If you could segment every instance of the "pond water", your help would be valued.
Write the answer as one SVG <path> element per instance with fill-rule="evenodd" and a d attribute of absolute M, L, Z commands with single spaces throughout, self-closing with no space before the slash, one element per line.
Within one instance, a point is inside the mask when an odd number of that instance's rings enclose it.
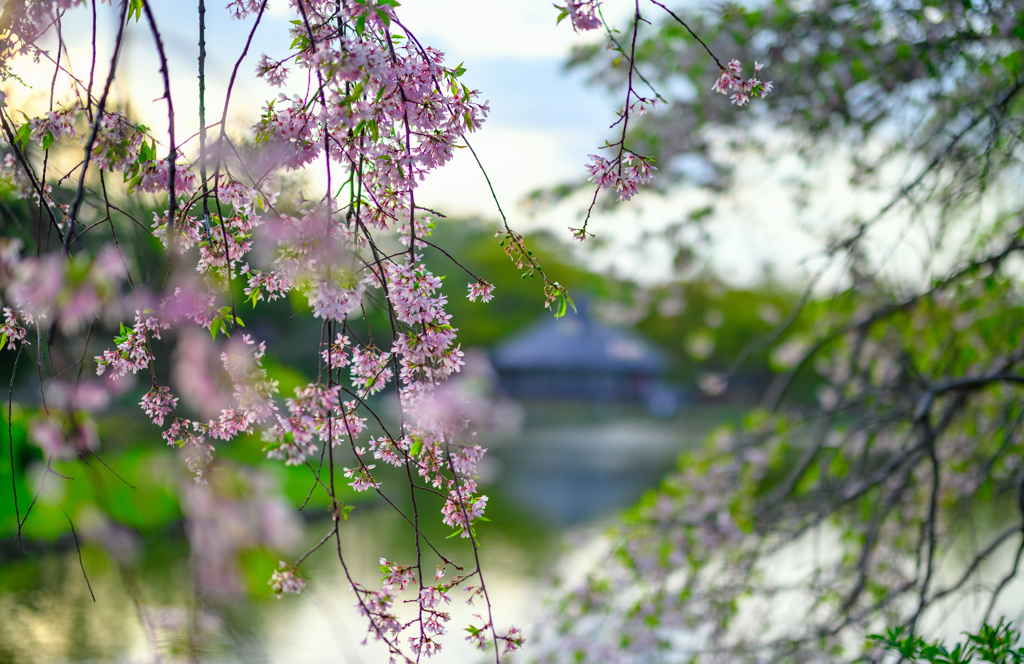
<path fill-rule="evenodd" d="M 310 584 L 301 595 L 274 599 L 265 585 L 276 561 L 264 552 L 241 556 L 238 572 L 249 592 L 232 600 L 196 599 L 193 566 L 185 539 L 172 533 L 140 539 L 133 535 L 119 551 L 84 538 L 80 557 L 73 544 L 62 549 L 37 549 L 29 555 L 12 555 L 9 542 L 0 568 L 0 664 L 83 662 L 319 662 L 367 663 L 387 661 L 386 649 L 372 641 L 362 646 L 367 632 L 333 542 L 312 554 L 301 567 Z M 489 523 L 479 526 L 481 560 L 498 627 L 530 628 L 560 578 L 600 559 L 602 531 L 618 509 L 629 505 L 670 467 L 680 451 L 699 442 L 713 425 L 736 416 L 737 409 L 695 409 L 666 422 L 604 413 L 585 422 L 539 408 L 516 438 L 494 442 L 489 463 L 480 469 L 487 477 Z M 341 552 L 354 579 L 370 588 L 380 587 L 379 556 L 406 563 L 416 560 L 409 524 L 384 505 L 360 505 L 341 529 Z M 487 607 L 467 605 L 455 592 L 445 649 L 431 662 L 491 662 L 463 639 L 462 629 Z M 434 517 L 422 528 L 442 551 L 464 561 L 471 558 L 466 541 L 445 538 L 448 531 Z M 330 531 L 330 521 L 321 517 L 305 521 L 302 538 L 307 549 Z M 420 509 L 433 517 L 438 506 L 427 503 Z M 95 601 L 81 574 L 84 565 Z"/>
<path fill-rule="evenodd" d="M 81 557 L 67 537 L 59 548 L 28 542 L 25 554 L 14 553 L 11 542 L 0 542 L 0 663 L 33 664 L 151 662 L 354 664 L 386 662 L 386 649 L 371 640 L 365 646 L 366 628 L 332 542 L 311 555 L 301 568 L 310 583 L 301 595 L 274 599 L 266 584 L 278 558 L 260 550 L 242 554 L 237 563 L 243 591 L 232 599 L 207 595 L 197 603 L 195 564 L 179 524 L 167 533 L 143 536 L 108 531 L 102 544 L 83 527 Z M 570 582 L 600 563 L 608 545 L 602 534 L 617 510 L 632 503 L 670 467 L 679 451 L 696 445 L 714 425 L 738 417 L 739 409 L 701 408 L 664 422 L 606 413 L 585 422 L 576 413 L 566 425 L 563 411 L 534 410 L 523 433 L 513 439 L 492 441 L 491 460 L 481 468 L 491 522 L 479 525 L 480 557 L 499 630 L 515 624 L 529 636 L 542 617 L 561 580 Z M 407 564 L 416 559 L 409 525 L 394 510 L 378 504 L 359 505 L 340 529 L 342 554 L 353 579 L 369 588 L 379 587 L 379 556 Z M 465 642 L 463 628 L 487 610 L 484 605 L 469 606 L 456 590 L 444 650 L 431 662 L 469 664 L 494 660 Z M 798 541 L 767 563 L 777 580 L 807 572 L 809 555 L 836 549 L 826 544 L 835 534 L 825 528 L 812 546 Z M 450 539 L 436 514 L 439 504 L 423 503 L 424 532 L 442 552 L 464 563 L 472 557 L 466 540 Z M 966 601 L 944 607 L 935 629 L 954 640 L 977 619 L 978 602 Z M 300 542 L 289 561 L 318 542 L 332 528 L 322 511 L 304 522 Z M 1024 620 L 1024 583 L 1023 579 L 1006 588 L 996 614 Z M 960 576 L 966 560 L 953 555 L 940 566 L 936 583 L 947 584 Z M 799 595 L 777 599 L 772 611 L 795 615 L 809 600 Z M 1002 574 L 1010 565 L 1014 546 L 996 552 L 990 567 Z M 759 626 L 766 608 L 750 604 L 737 620 Z M 973 521 L 979 532 L 992 530 L 986 521 L 1003 522 L 994 515 L 978 514 Z M 999 575 L 985 572 L 979 586 L 992 587 Z M 435 562 L 424 558 L 427 570 Z"/>

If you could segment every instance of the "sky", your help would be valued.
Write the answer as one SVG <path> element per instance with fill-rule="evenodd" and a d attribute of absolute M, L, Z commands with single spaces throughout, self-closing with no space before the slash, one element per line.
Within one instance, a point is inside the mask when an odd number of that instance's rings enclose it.
<path fill-rule="evenodd" d="M 465 81 L 491 103 L 489 118 L 472 140 L 512 226 L 523 232 L 545 227 L 568 241 L 570 226 L 579 226 L 591 195 L 586 190 L 554 207 L 531 211 L 520 203 L 530 191 L 585 179 L 584 164 L 604 141 L 622 100 L 589 86 L 579 72 L 566 72 L 564 65 L 571 46 L 601 39 L 597 32 L 576 34 L 567 20 L 556 26 L 557 10 L 545 0 L 404 0 L 397 14 L 422 43 L 440 48 L 450 64 L 465 63 Z M 801 173 L 795 159 L 770 164 L 752 154 L 732 154 L 736 185 L 727 198 L 717 200 L 711 231 L 710 264 L 728 281 L 741 285 L 756 282 L 770 263 L 777 277 L 797 284 L 816 269 L 813 256 L 821 250 L 827 231 L 860 209 L 867 215 L 882 197 L 852 193 L 844 180 L 845 158 L 838 153 L 816 174 Z M 655 233 L 713 201 L 709 193 L 683 186 L 666 196 L 642 195 L 595 217 L 590 226 L 602 242 L 585 257 L 592 266 L 649 284 L 670 278 L 673 250 L 665 243 L 638 244 L 644 233 Z M 198 20 L 191 3 L 161 1 L 153 3 L 170 61 L 178 142 L 198 129 L 196 69 Z M 287 0 L 272 0 L 247 56 L 241 64 L 227 117 L 230 129 L 250 127 L 268 102 L 281 92 L 254 78 L 255 65 L 261 54 L 284 56 L 290 43 Z M 130 24 L 114 94 L 130 101 L 132 112 L 157 132 L 166 131 L 167 121 L 161 81 L 148 27 L 144 21 Z M 498 219 L 487 183 L 468 151 L 460 150 L 450 164 L 428 177 L 416 194 L 418 202 L 453 216 Z M 208 8 L 208 123 L 219 119 L 227 83 L 255 18 L 234 21 L 216 0 Z M 65 37 L 70 43 L 71 64 L 81 77 L 88 68 L 91 17 L 81 8 L 65 18 Z M 52 65 L 42 61 L 29 76 L 31 91 L 6 84 L 14 109 L 37 107 L 47 102 Z M 98 80 L 106 75 L 116 19 L 116 8 L 98 3 L 98 42 L 104 45 L 96 66 Z M 790 181 L 809 177 L 817 198 L 802 209 L 792 202 Z M 632 2 L 604 0 L 604 15 L 614 23 L 628 17 Z M 196 150 L 194 138 L 186 149 Z M 290 85 L 303 84 L 293 76 Z"/>

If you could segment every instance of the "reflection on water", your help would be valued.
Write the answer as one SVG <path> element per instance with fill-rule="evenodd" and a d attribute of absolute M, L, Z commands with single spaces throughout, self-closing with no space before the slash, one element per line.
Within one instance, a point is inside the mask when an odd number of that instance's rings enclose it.
<path fill-rule="evenodd" d="M 665 425 L 626 422 L 603 425 L 527 429 L 511 450 L 497 449 L 494 455 L 504 463 L 505 485 L 511 498 L 534 517 L 551 524 L 573 524 L 598 516 L 635 501 L 645 489 L 655 484 L 679 453 L 679 441 L 673 429 Z"/>
<path fill-rule="evenodd" d="M 234 601 L 196 600 L 188 548 L 181 537 L 164 536 L 117 549 L 87 540 L 81 557 L 97 600 L 90 599 L 75 549 L 7 560 L 0 568 L 0 664 L 54 664 L 66 662 L 148 662 L 370 664 L 387 661 L 386 649 L 372 641 L 364 646 L 366 631 L 333 542 L 311 555 L 302 568 L 310 583 L 302 595 L 274 599 L 266 584 L 278 558 L 256 548 L 242 554 L 239 567 L 249 598 Z M 481 470 L 490 477 L 488 514 L 493 521 L 479 525 L 481 559 L 499 630 L 515 625 L 529 631 L 542 617 L 545 598 L 550 597 L 558 575 L 576 579 L 604 555 L 601 526 L 615 509 L 629 504 L 661 475 L 681 448 L 696 444 L 714 424 L 733 417 L 734 412 L 703 410 L 665 421 L 631 420 L 620 414 L 609 420 L 568 425 L 536 411 L 516 440 L 492 441 L 492 461 Z M 390 508 L 360 505 L 341 529 L 341 552 L 354 579 L 369 588 L 379 587 L 378 557 L 405 563 L 415 561 L 415 549 L 407 523 Z M 463 628 L 486 610 L 486 605 L 468 606 L 455 590 L 445 650 L 430 661 L 459 664 L 492 661 L 461 638 Z M 803 539 L 781 552 L 769 571 L 779 582 L 809 570 L 808 557 L 830 549 L 827 526 L 811 547 Z M 737 620 L 765 629 L 764 615 L 792 615 L 809 600 L 799 593 L 774 599 L 771 607 L 750 603 Z M 443 553 L 463 562 L 471 558 L 467 541 L 449 538 L 439 519 L 425 519 L 424 531 Z M 943 630 L 953 637 L 969 623 L 972 606 L 951 606 Z M 1000 608 L 1012 618 L 1021 610 L 1024 584 L 1018 582 L 1004 594 Z M 318 543 L 331 525 L 321 516 L 305 522 L 305 547 Z M 952 559 L 938 573 L 943 584 L 959 576 L 964 563 Z M 990 562 L 994 570 L 1009 565 L 1010 549 L 997 551 Z M 439 505 L 427 503 L 420 514 L 435 514 Z M 384 479 L 394 487 L 401 478 Z M 435 562 L 424 557 L 427 570 Z"/>
<path fill-rule="evenodd" d="M 634 502 L 647 489 L 655 485 L 673 465 L 680 452 L 698 446 L 714 426 L 737 419 L 741 411 L 734 407 L 704 407 L 686 410 L 672 420 L 658 420 L 638 414 L 639 409 L 625 409 L 614 404 L 598 404 L 570 410 L 565 404 L 535 404 L 530 409 L 526 428 L 511 441 L 495 441 L 491 453 L 503 465 L 503 489 L 515 503 L 533 518 L 551 525 L 575 524 L 605 515 Z"/>
<path fill-rule="evenodd" d="M 3 593 L 0 597 L 0 663 L 187 661 L 218 662 L 387 662 L 386 650 L 372 642 L 364 648 L 365 620 L 356 613 L 352 592 L 338 562 L 336 548 L 328 545 L 313 555 L 303 569 L 311 581 L 304 594 L 276 600 L 265 595 L 254 600 L 195 609 L 186 548 L 177 540 L 150 542 L 133 570 L 118 567 L 103 550 L 91 544 L 83 549 L 84 561 L 97 602 L 91 601 L 74 550 L 3 566 Z M 481 558 L 499 624 L 528 622 L 547 568 L 558 553 L 550 533 L 542 528 L 491 532 L 481 528 Z M 353 516 L 343 527 L 342 551 L 354 578 L 372 588 L 379 582 L 377 557 L 383 554 L 392 560 L 411 561 L 415 554 L 402 519 L 391 510 L 371 508 Z M 456 634 L 486 607 L 465 605 L 456 594 L 450 631 L 454 632 L 437 662 L 470 662 L 479 660 L 478 653 Z M 308 523 L 309 542 L 317 541 L 330 526 L 326 521 Z M 252 582 L 266 581 L 266 573 Z"/>
<path fill-rule="evenodd" d="M 240 567 L 251 598 L 228 603 L 196 599 L 187 546 L 183 539 L 168 536 L 141 543 L 130 555 L 112 555 L 95 541 L 86 543 L 81 554 L 97 601 L 91 601 L 74 548 L 6 563 L 0 568 L 0 663 L 199 661 L 212 663 L 259 662 L 387 662 L 386 649 L 372 642 L 362 647 L 366 632 L 333 542 L 312 555 L 302 568 L 311 583 L 301 595 L 274 599 L 265 585 L 277 558 L 257 549 L 243 554 Z M 622 419 L 565 425 L 565 415 L 546 419 L 541 411 L 514 440 L 494 441 L 491 464 L 483 469 L 490 475 L 488 515 L 493 520 L 479 527 L 481 561 L 499 629 L 530 626 L 549 592 L 567 540 L 591 525 L 632 502 L 667 470 L 681 449 L 698 441 L 723 414 L 682 416 L 667 422 Z M 341 552 L 354 579 L 370 588 L 380 587 L 379 556 L 402 563 L 416 560 L 409 525 L 391 509 L 361 505 L 342 527 Z M 486 605 L 468 606 L 455 590 L 445 648 L 434 662 L 475 662 L 488 660 L 460 636 L 476 614 L 486 614 Z M 448 531 L 434 518 L 423 530 L 445 554 L 464 561 L 471 558 L 466 540 L 446 538 Z M 331 527 L 323 518 L 306 522 L 305 546 L 316 544 Z M 425 504 L 421 513 L 434 515 L 439 505 Z"/>

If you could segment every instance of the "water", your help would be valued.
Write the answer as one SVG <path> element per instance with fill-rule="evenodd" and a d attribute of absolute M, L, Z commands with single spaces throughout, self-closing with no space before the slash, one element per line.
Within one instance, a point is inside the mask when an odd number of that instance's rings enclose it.
<path fill-rule="evenodd" d="M 386 649 L 371 640 L 364 647 L 366 628 L 332 542 L 310 556 L 302 568 L 310 584 L 301 595 L 274 599 L 265 584 L 278 559 L 257 546 L 239 557 L 238 572 L 246 593 L 232 600 L 208 596 L 198 605 L 193 585 L 196 574 L 184 537 L 173 532 L 111 547 L 108 533 L 103 545 L 83 527 L 82 560 L 96 599 L 92 601 L 74 546 L 11 559 L 0 565 L 0 663 L 48 664 L 98 662 L 153 662 L 353 664 L 387 662 Z M 602 533 L 618 508 L 629 505 L 667 469 L 678 452 L 699 442 L 710 427 L 739 413 L 729 409 L 690 411 L 664 423 L 611 412 L 584 422 L 579 413 L 532 411 L 524 433 L 515 439 L 492 441 L 491 461 L 481 468 L 490 500 L 487 514 L 493 520 L 478 527 L 481 560 L 499 631 L 513 625 L 529 630 L 541 618 L 559 580 L 571 582 L 600 562 L 608 547 Z M 341 529 L 342 554 L 354 579 L 368 588 L 379 587 L 378 557 L 408 564 L 416 559 L 410 528 L 400 515 L 382 505 L 359 505 Z M 467 606 L 461 593 L 455 590 L 444 651 L 431 662 L 469 664 L 494 660 L 465 642 L 463 628 L 486 610 L 485 605 Z M 423 503 L 424 532 L 445 553 L 464 563 L 472 558 L 465 540 L 447 539 L 434 504 Z M 826 543 L 812 548 L 799 541 L 767 563 L 776 579 L 809 569 L 805 558 L 813 551 L 838 551 Z M 941 609 L 942 624 L 930 625 L 953 640 L 976 619 L 979 602 L 970 599 Z M 1007 587 L 996 613 L 1022 619 L 1024 580 Z M 305 522 L 301 545 L 289 561 L 319 541 L 332 525 L 321 516 Z M 1016 539 L 995 553 L 982 585 L 990 588 L 1010 564 Z M 946 585 L 958 577 L 967 561 L 951 555 L 938 570 L 937 584 Z M 764 610 L 751 603 L 738 619 L 760 622 Z M 807 597 L 790 597 L 794 608 L 805 605 Z M 435 562 L 425 555 L 424 566 L 430 570 Z"/>
<path fill-rule="evenodd" d="M 265 585 L 277 559 L 258 547 L 241 555 L 237 573 L 248 593 L 231 601 L 208 597 L 197 604 L 194 589 L 195 572 L 185 539 L 172 533 L 136 541 L 115 549 L 83 536 L 82 560 L 96 600 L 92 602 L 74 547 L 16 559 L 0 565 L 0 663 L 17 663 L 198 661 L 224 664 L 240 662 L 366 663 L 387 661 L 386 649 L 372 640 L 363 647 L 366 631 L 333 541 L 310 556 L 302 568 L 310 583 L 302 595 L 274 599 Z M 513 439 L 492 441 L 491 459 L 482 469 L 492 522 L 479 526 L 481 562 L 499 631 L 511 625 L 529 628 L 561 575 L 572 574 L 599 554 L 599 534 L 617 509 L 625 507 L 659 479 L 682 449 L 698 442 L 712 425 L 734 415 L 734 411 L 695 411 L 663 422 L 606 411 L 594 417 L 539 408 L 532 410 L 524 431 Z M 379 588 L 378 557 L 408 564 L 416 559 L 410 528 L 400 515 L 382 505 L 361 505 L 341 527 L 342 554 L 354 579 L 368 588 Z M 469 607 L 456 589 L 445 649 L 432 662 L 494 661 L 465 642 L 463 628 L 487 609 L 479 603 Z M 424 531 L 442 551 L 463 562 L 472 559 L 466 540 L 449 539 L 433 504 L 423 505 Z M 304 547 L 314 546 L 331 527 L 329 520 L 321 518 L 305 522 Z M 424 567 L 431 570 L 435 562 L 424 557 Z M 568 552 L 576 570 L 565 567 Z"/>

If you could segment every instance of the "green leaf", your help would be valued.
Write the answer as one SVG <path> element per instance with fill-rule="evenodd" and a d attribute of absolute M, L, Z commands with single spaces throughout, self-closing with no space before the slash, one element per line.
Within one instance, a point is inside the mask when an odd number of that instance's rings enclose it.
<path fill-rule="evenodd" d="M 215 339 L 217 333 L 220 329 L 222 323 L 222 319 L 218 317 L 212 322 L 210 328 L 211 338 Z"/>
<path fill-rule="evenodd" d="M 564 316 L 567 312 L 567 297 L 564 295 L 560 295 L 558 299 L 558 307 L 554 317 L 559 318 Z"/>
<path fill-rule="evenodd" d="M 134 17 L 136 22 L 140 20 L 143 9 L 143 0 L 130 0 L 129 9 L 127 15 L 129 19 Z"/>
<path fill-rule="evenodd" d="M 22 150 L 25 149 L 30 138 L 31 128 L 30 124 L 26 121 L 19 129 L 16 135 L 16 143 L 20 144 Z"/>
<path fill-rule="evenodd" d="M 43 139 L 42 146 L 44 151 L 49 149 L 55 141 L 55 137 L 53 136 L 52 132 L 48 131 L 47 132 Z"/>

